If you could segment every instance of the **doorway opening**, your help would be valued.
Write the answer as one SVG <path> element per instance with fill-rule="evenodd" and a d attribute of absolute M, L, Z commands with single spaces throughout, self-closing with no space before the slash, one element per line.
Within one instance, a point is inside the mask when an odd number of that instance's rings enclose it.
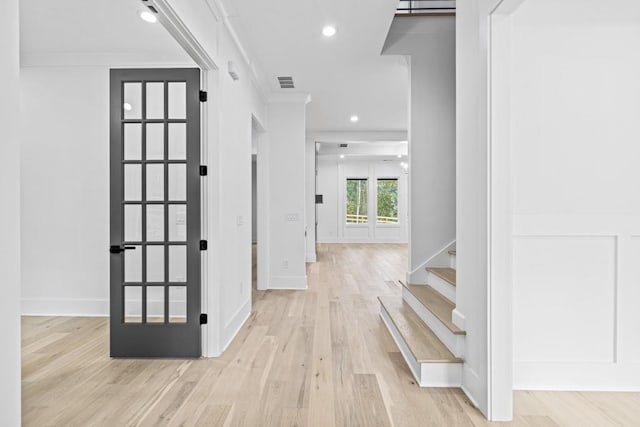
<path fill-rule="evenodd" d="M 258 118 L 252 115 L 251 126 L 251 190 L 251 223 L 252 289 L 252 296 L 256 297 L 254 290 L 264 290 L 268 288 L 268 269 L 267 260 L 269 243 L 268 242 L 268 189 L 267 182 L 268 178 L 266 140 L 264 127 Z"/>

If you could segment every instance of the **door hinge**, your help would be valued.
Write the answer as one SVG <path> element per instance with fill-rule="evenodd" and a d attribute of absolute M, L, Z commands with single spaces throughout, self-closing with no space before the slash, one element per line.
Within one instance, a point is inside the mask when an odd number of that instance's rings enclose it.
<path fill-rule="evenodd" d="M 200 176 L 207 176 L 208 174 L 208 170 L 206 165 L 201 165 L 199 171 Z"/>
<path fill-rule="evenodd" d="M 200 316 L 200 323 L 201 325 L 209 323 L 208 322 L 208 317 L 206 313 L 201 313 Z"/>
<path fill-rule="evenodd" d="M 200 250 L 207 250 L 208 246 L 208 244 L 207 240 L 200 240 L 199 246 L 200 248 Z"/>
<path fill-rule="evenodd" d="M 199 93 L 199 101 L 202 102 L 207 102 L 208 97 L 208 93 L 205 91 L 200 90 Z"/>

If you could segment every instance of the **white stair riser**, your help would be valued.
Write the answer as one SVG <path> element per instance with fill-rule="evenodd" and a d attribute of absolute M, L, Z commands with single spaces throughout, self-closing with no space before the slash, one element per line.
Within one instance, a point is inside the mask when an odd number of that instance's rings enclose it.
<path fill-rule="evenodd" d="M 380 316 L 385 324 L 395 342 L 408 365 L 417 383 L 422 387 L 461 387 L 462 363 L 419 363 L 414 357 L 382 305 L 380 306 Z"/>
<path fill-rule="evenodd" d="M 420 384 L 421 387 L 461 387 L 462 381 L 462 363 L 421 363 L 422 373 Z"/>
<path fill-rule="evenodd" d="M 427 277 L 427 283 L 438 292 L 450 301 L 455 304 L 456 298 L 456 287 L 451 284 L 438 276 L 434 273 L 428 272 Z"/>
<path fill-rule="evenodd" d="M 454 254 L 449 254 L 449 260 L 450 268 L 455 269 L 456 269 L 456 255 Z"/>
<path fill-rule="evenodd" d="M 457 357 L 463 357 L 464 353 L 464 335 L 457 335 L 452 332 L 430 311 L 405 288 L 403 288 L 403 298 L 412 308 L 415 312 L 449 350 Z"/>

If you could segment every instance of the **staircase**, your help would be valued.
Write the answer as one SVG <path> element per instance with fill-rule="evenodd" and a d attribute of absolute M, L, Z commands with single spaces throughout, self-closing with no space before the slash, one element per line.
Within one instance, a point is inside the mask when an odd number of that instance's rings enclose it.
<path fill-rule="evenodd" d="M 459 387 L 461 383 L 464 344 L 466 332 L 457 327 L 452 320 L 452 313 L 455 308 L 456 286 L 455 251 L 449 251 L 449 267 L 437 267 L 427 268 L 427 285 L 406 284 L 401 282 L 403 287 L 402 300 L 395 297 L 379 297 L 381 308 L 380 315 L 409 366 L 419 385 L 423 387 Z"/>

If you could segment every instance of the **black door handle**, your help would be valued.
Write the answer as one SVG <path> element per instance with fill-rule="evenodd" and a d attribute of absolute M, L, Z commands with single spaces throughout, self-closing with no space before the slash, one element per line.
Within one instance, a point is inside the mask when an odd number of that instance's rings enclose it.
<path fill-rule="evenodd" d="M 114 245 L 110 246 L 109 252 L 113 254 L 116 254 L 124 252 L 126 250 L 135 250 L 135 246 L 125 246 Z"/>

